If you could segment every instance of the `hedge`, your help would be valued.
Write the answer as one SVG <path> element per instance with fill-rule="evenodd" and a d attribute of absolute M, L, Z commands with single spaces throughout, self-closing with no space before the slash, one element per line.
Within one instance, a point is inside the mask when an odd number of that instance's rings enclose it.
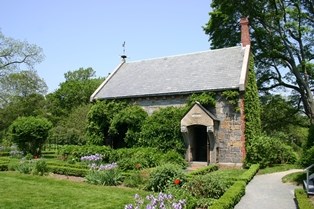
<path fill-rule="evenodd" d="M 189 173 L 187 174 L 192 176 L 197 175 L 204 175 L 214 171 L 217 171 L 218 170 L 218 166 L 216 165 L 209 165 L 205 167 L 203 167 L 194 171 L 192 171 Z"/>
<path fill-rule="evenodd" d="M 65 175 L 74 176 L 83 177 L 87 174 L 88 170 L 89 169 L 83 169 L 67 167 L 55 166 L 48 165 L 48 168 L 50 172 L 58 174 Z"/>
<path fill-rule="evenodd" d="M 8 169 L 8 164 L 6 163 L 0 163 L 0 171 L 7 171 Z"/>
<path fill-rule="evenodd" d="M 304 189 L 298 188 L 294 190 L 296 199 L 298 204 L 298 208 L 301 209 L 314 209 L 314 205 L 307 196 L 306 191 L 305 193 Z"/>
<path fill-rule="evenodd" d="M 0 156 L 10 156 L 10 152 L 0 152 Z"/>
<path fill-rule="evenodd" d="M 240 200 L 245 193 L 246 182 L 244 181 L 238 181 L 234 183 L 222 196 L 209 207 L 211 209 L 232 209 Z"/>
<path fill-rule="evenodd" d="M 251 165 L 250 168 L 239 177 L 238 180 L 246 182 L 246 184 L 249 183 L 258 171 L 260 166 L 259 164 L 253 164 L 255 165 Z"/>

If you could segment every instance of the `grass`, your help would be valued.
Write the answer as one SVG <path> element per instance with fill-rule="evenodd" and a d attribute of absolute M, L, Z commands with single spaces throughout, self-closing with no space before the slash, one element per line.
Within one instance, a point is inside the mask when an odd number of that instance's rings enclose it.
<path fill-rule="evenodd" d="M 301 167 L 297 165 L 289 164 L 284 164 L 280 165 L 276 165 L 271 167 L 264 168 L 259 170 L 258 174 L 268 174 L 277 172 L 286 171 L 292 169 L 300 169 Z"/>
<path fill-rule="evenodd" d="M 292 173 L 287 175 L 282 178 L 282 181 L 285 183 L 293 183 L 297 185 L 301 185 L 303 184 L 303 180 L 307 179 L 306 178 L 306 173 L 304 172 L 295 172 L 297 173 Z"/>
<path fill-rule="evenodd" d="M 110 187 L 90 185 L 86 183 L 71 182 L 67 180 L 52 179 L 51 177 L 45 177 L 26 175 L 15 172 L 0 172 L 0 195 L 1 193 L 0 203 L 1 207 L 8 209 L 19 209 L 26 208 L 33 209 L 37 208 L 46 209 L 56 208 L 60 209 L 77 208 L 82 208 L 87 209 L 91 208 L 96 209 L 100 208 L 111 209 L 124 208 L 124 204 L 134 203 L 134 194 L 138 193 L 144 196 L 145 192 L 133 189 L 120 187 Z"/>

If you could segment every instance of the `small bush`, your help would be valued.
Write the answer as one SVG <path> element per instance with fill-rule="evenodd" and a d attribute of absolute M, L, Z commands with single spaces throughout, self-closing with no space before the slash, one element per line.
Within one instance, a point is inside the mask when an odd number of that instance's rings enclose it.
<path fill-rule="evenodd" d="M 313 204 L 308 197 L 306 193 L 303 189 L 299 188 L 298 188 L 296 189 L 295 190 L 295 196 L 298 204 L 298 208 L 301 209 L 314 209 L 314 205 Z"/>
<path fill-rule="evenodd" d="M 246 183 L 243 181 L 238 181 L 234 183 L 218 200 L 214 202 L 212 206 L 208 207 L 210 208 L 217 209 L 232 209 L 240 200 L 245 193 L 245 191 Z"/>
<path fill-rule="evenodd" d="M 77 161 L 81 161 L 80 160 L 81 157 L 90 155 L 95 154 L 97 153 L 102 155 L 103 157 L 103 162 L 108 163 L 111 158 L 113 158 L 112 155 L 114 155 L 115 152 L 116 151 L 107 146 L 87 145 L 80 146 L 74 145 L 66 145 L 61 148 L 60 153 L 63 159 L 68 159 L 70 155 L 71 156 Z"/>
<path fill-rule="evenodd" d="M 214 171 L 217 171 L 218 170 L 218 166 L 216 165 L 208 165 L 208 166 L 200 168 L 196 170 L 189 173 L 189 175 L 193 176 L 198 175 L 205 175 Z"/>
<path fill-rule="evenodd" d="M 36 160 L 32 172 L 33 175 L 38 175 L 42 176 L 46 174 L 47 172 L 48 174 L 48 167 L 46 161 L 42 160 Z"/>
<path fill-rule="evenodd" d="M 249 145 L 247 145 L 246 165 L 250 166 L 252 164 L 260 164 L 261 168 L 262 168 L 276 164 L 291 163 L 297 162 L 296 161 L 297 157 L 295 151 L 294 153 L 292 149 L 290 146 L 286 145 L 280 140 L 279 139 L 266 136 L 259 136 L 251 140 Z"/>
<path fill-rule="evenodd" d="M 19 171 L 21 173 L 27 174 L 31 174 L 32 171 L 34 166 L 33 163 L 33 161 L 31 160 L 23 160 L 17 165 L 16 170 Z"/>
<path fill-rule="evenodd" d="M 314 154 L 314 146 L 309 149 L 303 152 L 302 156 L 299 162 L 299 164 L 303 165 L 301 166 L 307 167 L 313 164 Z"/>
<path fill-rule="evenodd" d="M 173 185 L 166 188 L 165 193 L 170 194 L 171 194 L 178 199 L 182 199 L 186 200 L 186 208 L 195 208 L 200 205 L 197 204 L 198 200 L 197 197 L 193 196 L 190 192 L 185 189 L 181 187 L 175 186 L 177 185 Z"/>
<path fill-rule="evenodd" d="M 258 171 L 260 166 L 258 165 L 260 164 L 253 164 L 255 165 L 250 165 L 252 166 L 239 177 L 239 180 L 243 181 L 247 183 L 250 182 L 255 175 Z"/>
<path fill-rule="evenodd" d="M 209 175 L 202 175 L 196 176 L 192 179 L 189 180 L 183 187 L 189 191 L 193 196 L 207 198 L 213 198 L 217 199 L 224 194 L 224 193 L 232 184 L 232 182 L 227 179 L 221 178 L 220 177 L 216 175 L 212 175 L 208 174 Z"/>
<path fill-rule="evenodd" d="M 157 167 L 153 169 L 150 175 L 150 176 L 147 187 L 148 190 L 157 191 L 164 191 L 168 186 L 173 185 L 176 179 L 180 181 L 179 183 L 183 183 L 185 180 L 185 176 L 182 170 L 178 165 L 172 164 L 166 164 Z"/>
<path fill-rule="evenodd" d="M 182 168 L 186 168 L 188 164 L 186 160 L 184 159 L 183 155 L 178 153 L 178 152 L 171 150 L 161 156 L 159 163 L 159 165 L 162 165 L 167 163 L 176 164 L 182 167 Z"/>
<path fill-rule="evenodd" d="M 110 186 L 115 186 L 120 184 L 121 183 L 122 177 L 121 173 L 117 167 L 117 164 L 107 164 L 109 165 L 99 166 L 99 168 L 89 170 L 89 171 L 85 177 L 88 183 L 99 185 Z"/>
<path fill-rule="evenodd" d="M 84 177 L 88 173 L 88 169 L 83 169 L 67 167 L 57 166 L 48 165 L 48 168 L 50 172 L 63 175 L 73 176 Z"/>

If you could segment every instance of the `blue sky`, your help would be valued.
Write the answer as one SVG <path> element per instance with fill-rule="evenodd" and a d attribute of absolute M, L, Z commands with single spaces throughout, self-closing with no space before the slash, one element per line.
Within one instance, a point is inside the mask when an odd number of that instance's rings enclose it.
<path fill-rule="evenodd" d="M 209 20 L 210 0 L 156 0 L 152 1 L 138 0 L 129 1 L 125 0 L 59 0 L 49 1 L 29 0 L 25 1 L 17 0 L 1 0 L 0 27 L 3 34 L 12 38 L 27 41 L 42 47 L 46 58 L 41 64 L 34 66 L 38 73 L 46 82 L 51 92 L 57 89 L 59 84 L 64 81 L 64 73 L 77 69 L 91 67 L 96 71 L 97 76 L 107 76 L 121 61 L 120 56 L 123 52 L 122 43 L 126 41 L 126 53 L 128 57 L 127 61 L 130 61 L 209 50 L 208 36 L 204 32 L 202 28 Z"/>

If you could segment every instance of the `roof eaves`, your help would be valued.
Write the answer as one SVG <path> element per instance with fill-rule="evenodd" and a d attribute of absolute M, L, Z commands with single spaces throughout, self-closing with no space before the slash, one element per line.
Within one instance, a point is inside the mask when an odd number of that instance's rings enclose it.
<path fill-rule="evenodd" d="M 97 99 L 97 95 L 105 85 L 113 76 L 121 67 L 125 62 L 121 62 L 116 68 L 108 77 L 108 78 L 105 79 L 102 83 L 95 91 L 90 97 L 90 101 L 92 101 L 96 99 Z"/>
<path fill-rule="evenodd" d="M 240 77 L 239 82 L 239 89 L 240 91 L 244 91 L 245 89 L 248 72 L 249 66 L 250 47 L 250 45 L 246 45 L 244 49 L 244 53 L 242 65 Z"/>

